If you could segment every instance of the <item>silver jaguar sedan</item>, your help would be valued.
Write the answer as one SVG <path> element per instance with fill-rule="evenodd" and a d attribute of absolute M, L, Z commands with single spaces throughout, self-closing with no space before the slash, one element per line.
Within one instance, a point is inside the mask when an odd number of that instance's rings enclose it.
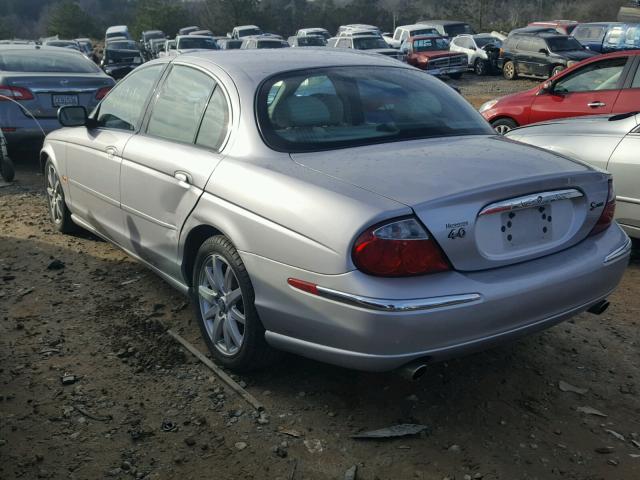
<path fill-rule="evenodd" d="M 610 174 L 567 158 L 498 136 L 474 109 L 447 85 L 418 70 L 382 56 L 341 50 L 288 49 L 273 51 L 198 52 L 152 61 L 138 68 L 117 85 L 89 116 L 81 106 L 62 107 L 58 116 L 66 127 L 48 135 L 41 156 L 52 221 L 62 233 L 80 226 L 116 244 L 191 298 L 205 341 L 219 363 L 238 370 L 266 366 L 279 349 L 350 368 L 381 371 L 412 364 L 423 370 L 427 362 L 487 347 L 550 326 L 583 311 L 601 312 L 624 272 L 630 252 L 630 240 L 613 220 L 615 202 Z"/>

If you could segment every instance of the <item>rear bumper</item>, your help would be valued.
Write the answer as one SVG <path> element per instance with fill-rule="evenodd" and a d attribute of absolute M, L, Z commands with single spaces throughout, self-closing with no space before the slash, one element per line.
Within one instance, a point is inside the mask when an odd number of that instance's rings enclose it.
<path fill-rule="evenodd" d="M 584 311 L 610 294 L 620 281 L 627 264 L 631 247 L 629 238 L 615 225 L 602 234 L 588 239 L 568 250 L 533 261 L 483 272 L 462 273 L 454 272 L 405 279 L 384 279 L 367 276 L 357 271 L 331 276 L 304 271 L 246 253 L 241 253 L 254 284 L 257 308 L 266 330 L 266 339 L 274 347 L 325 362 L 356 369 L 377 371 L 392 370 L 420 357 L 438 360 L 486 348 L 551 326 Z M 386 309 L 308 294 L 292 288 L 286 282 L 291 277 L 305 280 L 338 292 L 375 300 L 382 305 L 422 305 L 429 302 L 428 309 Z M 437 304 L 442 297 L 467 297 L 467 301 Z"/>
<path fill-rule="evenodd" d="M 62 128 L 57 119 L 46 118 L 44 119 L 36 119 L 37 122 L 26 117 L 23 121 L 21 118 L 20 124 L 2 125 L 12 129 L 7 131 L 3 130 L 3 133 L 7 141 L 9 148 L 24 147 L 28 147 L 41 148 L 45 136 L 52 131 Z"/>

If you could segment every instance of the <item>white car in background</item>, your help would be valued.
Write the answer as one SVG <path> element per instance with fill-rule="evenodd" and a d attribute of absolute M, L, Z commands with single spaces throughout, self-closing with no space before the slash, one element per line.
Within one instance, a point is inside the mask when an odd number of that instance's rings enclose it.
<path fill-rule="evenodd" d="M 487 75 L 495 66 L 495 60 L 497 60 L 497 52 L 502 44 L 502 40 L 494 35 L 486 33 L 472 35 L 468 34 L 458 35 L 451 40 L 450 46 L 450 50 L 456 52 L 465 53 L 468 57 L 469 67 L 478 75 Z M 492 51 L 496 53 L 493 56 Z"/>
<path fill-rule="evenodd" d="M 382 36 L 389 46 L 393 48 L 400 48 L 403 42 L 407 40 L 408 38 L 416 36 L 429 35 L 431 34 L 436 35 L 440 35 L 436 29 L 431 27 L 427 27 L 421 24 L 415 24 L 411 25 L 406 25 L 397 27 L 394 32 L 393 36 L 386 35 Z"/>

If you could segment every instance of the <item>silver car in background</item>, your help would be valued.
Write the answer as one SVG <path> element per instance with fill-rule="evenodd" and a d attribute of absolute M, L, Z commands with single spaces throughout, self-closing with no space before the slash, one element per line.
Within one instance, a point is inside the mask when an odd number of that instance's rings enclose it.
<path fill-rule="evenodd" d="M 0 125 L 10 148 L 40 140 L 48 133 L 61 127 L 57 117 L 58 108 L 67 105 L 83 105 L 88 111 L 92 110 L 107 93 L 115 83 L 113 79 L 104 74 L 98 67 L 81 53 L 72 49 L 31 45 L 0 45 Z"/>
<path fill-rule="evenodd" d="M 637 111 L 626 114 L 575 118 L 547 122 L 513 130 L 506 135 L 515 140 L 547 149 L 585 162 L 596 167 L 608 170 L 614 177 L 617 205 L 615 218 L 625 231 L 633 238 L 640 239 L 640 115 Z"/>
<path fill-rule="evenodd" d="M 610 175 L 579 162 L 499 137 L 472 107 L 450 87 L 416 69 L 383 56 L 335 49 L 314 56 L 301 49 L 191 53 L 146 63 L 120 82 L 89 118 L 79 106 L 62 108 L 59 117 L 69 127 L 50 134 L 41 153 L 51 217 L 57 229 L 67 233 L 77 224 L 115 243 L 190 297 L 207 346 L 218 362 L 235 370 L 266 366 L 277 349 L 352 368 L 381 371 L 420 361 L 419 372 L 427 362 L 484 348 L 555 324 L 585 310 L 601 312 L 624 272 L 629 258 L 630 240 L 611 218 L 615 206 Z"/>

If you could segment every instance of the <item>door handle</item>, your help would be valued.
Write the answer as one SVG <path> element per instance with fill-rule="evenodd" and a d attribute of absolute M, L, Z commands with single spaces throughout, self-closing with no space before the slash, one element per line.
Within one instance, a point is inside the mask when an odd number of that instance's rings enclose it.
<path fill-rule="evenodd" d="M 591 108 L 598 108 L 605 107 L 606 105 L 605 103 L 598 101 L 594 102 L 593 102 L 586 104 Z"/>
<path fill-rule="evenodd" d="M 174 177 L 178 181 L 180 186 L 184 188 L 190 188 L 190 181 L 191 181 L 190 177 L 187 173 L 183 172 L 175 172 Z"/>

